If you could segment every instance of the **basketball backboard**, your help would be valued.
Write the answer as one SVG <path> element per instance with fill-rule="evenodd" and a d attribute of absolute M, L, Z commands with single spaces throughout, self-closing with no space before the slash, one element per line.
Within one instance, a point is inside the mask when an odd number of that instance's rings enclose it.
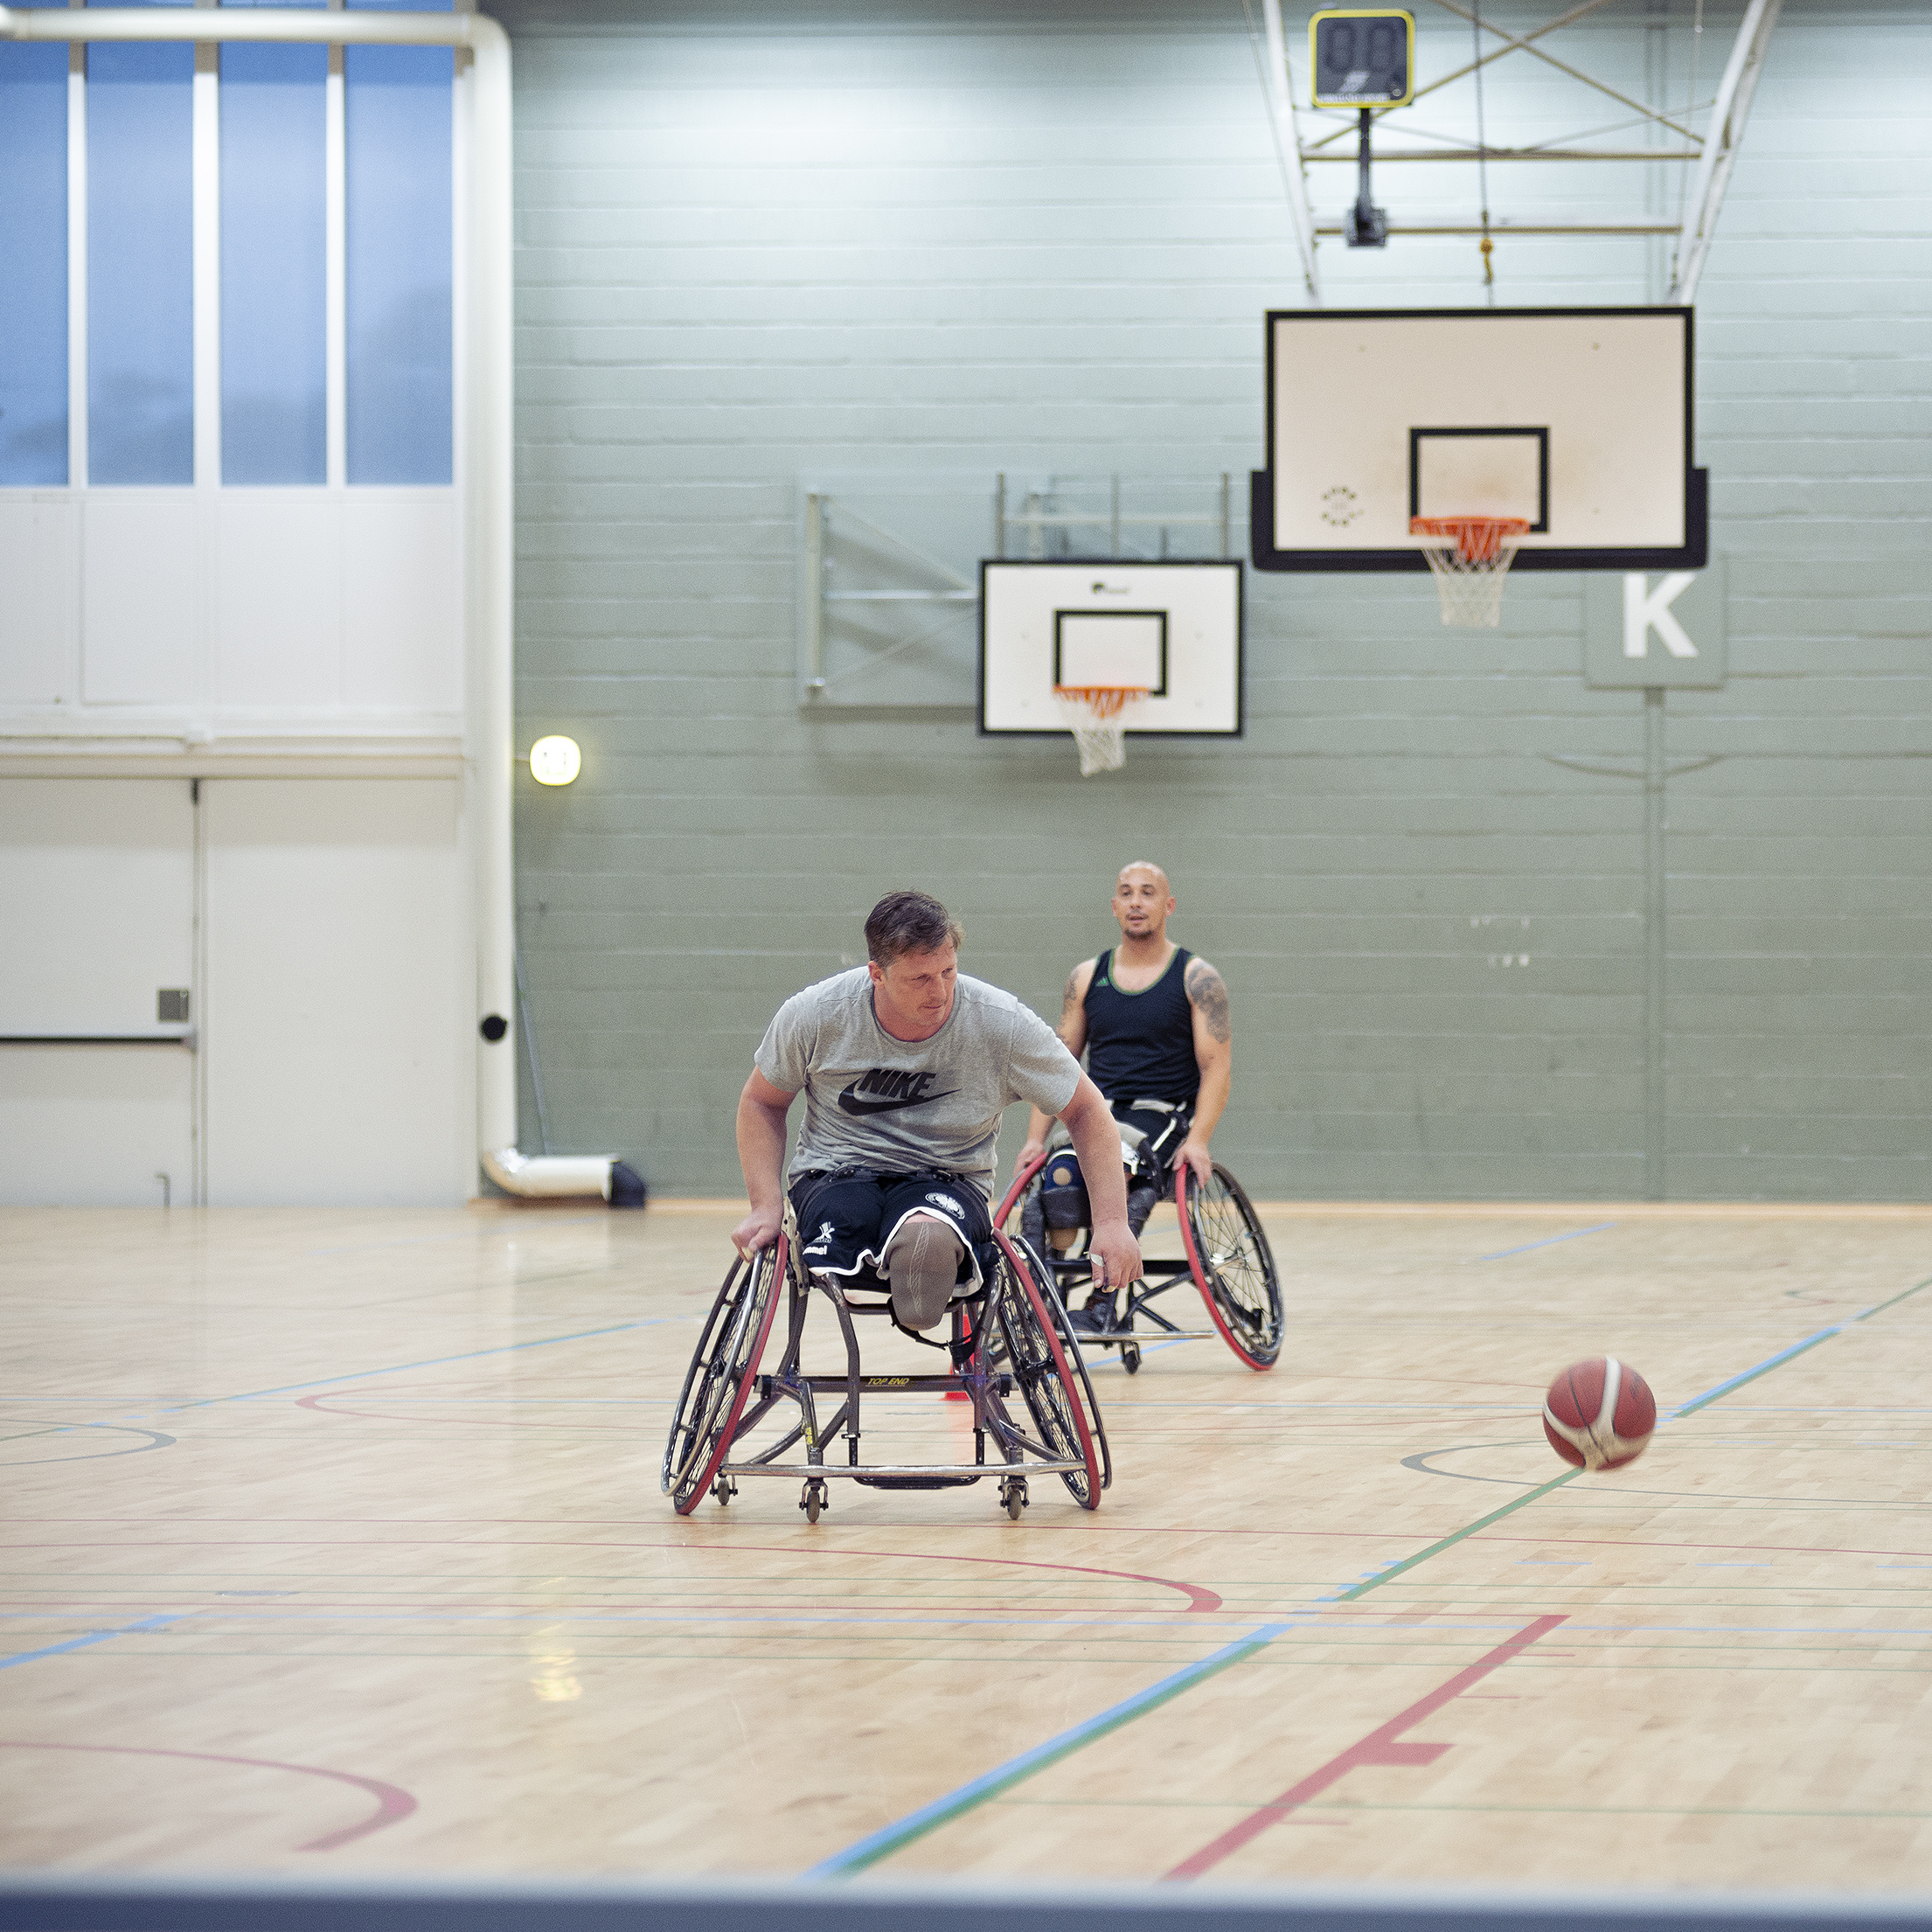
<path fill-rule="evenodd" d="M 1241 565 L 1233 560 L 1143 562 L 1104 559 L 1039 562 L 987 560 L 981 566 L 979 729 L 982 734 L 1064 734 L 1067 729 L 1053 695 L 1056 688 L 1128 687 L 1145 692 L 1124 728 L 1132 735 L 1240 735 L 1241 729 Z"/>
<path fill-rule="evenodd" d="M 1254 474 L 1252 559 L 1261 570 L 1320 572 L 1421 571 L 1427 566 L 1413 519 L 1470 515 L 1525 519 L 1515 570 L 1693 570 L 1704 565 L 1707 546 L 1706 473 L 1693 467 L 1692 316 L 1689 308 L 1271 312 L 1268 317 L 1268 469 Z"/>

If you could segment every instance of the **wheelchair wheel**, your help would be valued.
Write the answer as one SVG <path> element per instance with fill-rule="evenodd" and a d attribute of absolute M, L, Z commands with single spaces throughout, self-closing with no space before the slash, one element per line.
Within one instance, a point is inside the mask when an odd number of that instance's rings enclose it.
<path fill-rule="evenodd" d="M 993 1297 L 995 1330 L 1003 1346 L 1004 1364 L 1012 1374 L 1039 1435 L 1039 1444 L 1054 1459 L 1083 1462 L 1083 1470 L 1057 1472 L 1081 1506 L 1094 1511 L 1111 1478 L 1110 1453 L 1083 1359 L 1048 1272 L 1036 1255 L 1003 1234 L 995 1234 L 1002 1257 Z"/>
<path fill-rule="evenodd" d="M 1217 1328 L 1236 1355 L 1255 1370 L 1272 1368 L 1279 1356 L 1282 1337 L 1282 1314 L 1278 1276 L 1265 1233 L 1243 1189 L 1217 1162 L 1205 1187 L 1185 1163 L 1177 1177 L 1177 1202 L 1190 1269 Z"/>
<path fill-rule="evenodd" d="M 749 1262 L 735 1260 L 713 1303 L 685 1379 L 664 1454 L 660 1484 L 679 1515 L 689 1515 L 711 1487 L 735 1432 L 775 1314 L 785 1270 L 786 1242 L 782 1237 Z"/>

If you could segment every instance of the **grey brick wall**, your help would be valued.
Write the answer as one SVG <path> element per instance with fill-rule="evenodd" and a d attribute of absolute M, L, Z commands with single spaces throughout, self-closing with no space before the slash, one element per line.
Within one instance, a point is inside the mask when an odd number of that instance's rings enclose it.
<path fill-rule="evenodd" d="M 1240 744 L 1136 746 L 1123 775 L 1082 783 L 1067 744 L 983 740 L 955 713 L 801 719 L 793 691 L 799 479 L 826 470 L 1205 477 L 1261 461 L 1261 312 L 1297 299 L 1292 246 L 1241 9 L 1063 4 L 1046 30 L 1016 6 L 797 7 L 632 10 L 537 0 L 507 11 L 518 57 L 518 732 L 569 729 L 586 747 L 586 776 L 566 793 L 518 795 L 520 922 L 555 1149 L 626 1151 L 666 1192 L 734 1192 L 731 1110 L 761 1027 L 789 991 L 857 956 L 863 910 L 900 883 L 937 891 L 969 926 L 966 966 L 1053 1013 L 1069 963 L 1107 942 L 1109 879 L 1128 857 L 1157 858 L 1177 882 L 1176 935 L 1223 968 L 1237 1019 L 1236 1095 L 1217 1144 L 1259 1195 L 1631 1198 L 1644 1176 L 1642 786 L 1552 761 L 1642 768 L 1642 697 L 1583 687 L 1581 579 L 1518 578 L 1498 633 L 1443 631 L 1424 579 L 1249 577 L 1247 734 Z M 1926 970 L 1932 691 L 1932 242 L 1927 238 L 1932 0 L 1876 6 L 1788 0 L 1699 301 L 1699 441 L 1732 587 L 1728 687 L 1670 696 L 1668 719 L 1670 783 L 1667 1191 L 1676 1198 L 1925 1198 Z M 1656 241 L 1520 239 L 1500 244 L 1498 300 L 1512 303 L 1662 300 L 1668 263 Z M 1322 248 L 1330 304 L 1480 303 L 1474 243 L 1413 239 L 1378 254 Z M 1675 171 L 1553 165 L 1491 171 L 1491 205 L 1521 220 L 1676 209 Z M 1688 76 L 1666 64 L 1665 7 L 1627 0 L 1568 36 L 1630 94 L 1680 101 Z M 1580 126 L 1547 71 L 1514 56 L 1485 85 L 1492 142 Z M 1400 220 L 1474 207 L 1472 168 L 1386 169 L 1377 188 Z M 1425 77 L 1467 52 L 1468 28 L 1423 8 Z M 1700 87 L 1709 92 L 1741 10 L 1709 0 Z M 1317 205 L 1338 209 L 1352 182 L 1337 167 L 1317 172 Z M 1439 122 L 1473 132 L 1472 101 L 1448 91 Z"/>

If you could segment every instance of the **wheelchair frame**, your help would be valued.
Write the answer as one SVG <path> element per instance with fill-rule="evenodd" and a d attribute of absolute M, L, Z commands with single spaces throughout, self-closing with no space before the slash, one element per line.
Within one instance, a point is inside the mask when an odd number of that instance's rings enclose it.
<path fill-rule="evenodd" d="M 1283 1330 L 1279 1277 L 1264 1229 L 1240 1183 L 1217 1161 L 1211 1171 L 1243 1227 L 1238 1237 L 1223 1228 L 1219 1242 L 1206 1222 L 1200 1185 L 1185 1162 L 1176 1164 L 1173 1199 L 1182 1234 L 1185 1259 L 1143 1257 L 1143 1276 L 1129 1286 L 1124 1310 L 1108 1331 L 1074 1331 L 1081 1345 L 1119 1349 L 1126 1373 L 1138 1373 L 1144 1341 L 1210 1338 L 1218 1335 L 1241 1360 L 1258 1373 L 1272 1368 L 1279 1358 Z M 1267 1317 L 1257 1325 L 1226 1280 L 1235 1249 L 1246 1247 L 1260 1268 Z M 1214 1325 L 1190 1328 L 1171 1320 L 1152 1303 L 1184 1280 L 1192 1280 Z M 1090 1279 L 1090 1224 L 1076 1253 L 1049 1253 L 1043 1261 L 1064 1304 L 1067 1289 Z M 1044 1153 L 1018 1171 L 994 1217 L 995 1227 L 1005 1229 L 1052 1155 Z M 1135 1332 L 1136 1317 L 1143 1316 L 1151 1327 Z"/>
<path fill-rule="evenodd" d="M 890 1317 L 890 1300 L 854 1299 L 850 1284 L 810 1274 L 799 1261 L 796 1221 L 789 1205 L 777 1242 L 747 1262 L 737 1256 L 719 1292 L 691 1363 L 666 1446 L 660 1482 L 679 1515 L 689 1515 L 707 1493 L 727 1505 L 740 1477 L 773 1477 L 802 1479 L 801 1508 L 811 1524 L 829 1505 L 829 1480 L 839 1477 L 886 1491 L 956 1488 L 997 1477 L 1001 1505 L 1016 1522 L 1029 1502 L 1027 1474 L 1058 1474 L 1082 1508 L 1095 1510 L 1112 1476 L 1110 1454 L 1097 1402 L 1049 1269 L 1019 1241 L 996 1230 L 998 1264 L 976 1290 L 949 1307 L 950 1373 L 867 1375 L 861 1367 L 855 1317 Z M 972 1404 L 975 1456 L 970 1463 L 864 1465 L 859 1451 L 862 1399 L 869 1392 L 963 1396 Z M 804 1373 L 799 1365 L 806 1317 L 815 1290 L 830 1303 L 847 1354 L 844 1374 Z M 796 1406 L 797 1419 L 776 1442 L 753 1456 L 735 1453 L 767 1416 L 785 1401 Z M 786 1284 L 787 1335 L 776 1369 L 761 1374 L 759 1367 L 778 1313 L 780 1281 Z M 1022 1429 L 1006 1406 L 1016 1388 L 1037 1434 Z M 836 1393 L 842 1398 L 830 1417 L 820 1421 L 816 1396 Z M 827 1460 L 827 1444 L 842 1435 L 847 1449 L 844 1463 Z M 780 1460 L 802 1442 L 804 1461 Z"/>

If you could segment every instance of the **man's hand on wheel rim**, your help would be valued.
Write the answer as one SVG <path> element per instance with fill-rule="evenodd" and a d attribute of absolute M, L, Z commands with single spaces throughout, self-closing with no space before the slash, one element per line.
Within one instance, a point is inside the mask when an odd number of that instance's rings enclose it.
<path fill-rule="evenodd" d="M 1184 1163 L 1192 1170 L 1198 1183 L 1205 1187 L 1212 1178 L 1212 1157 L 1206 1143 L 1190 1138 L 1183 1143 L 1175 1157 L 1177 1166 Z"/>
<path fill-rule="evenodd" d="M 779 1210 L 754 1209 L 733 1229 L 731 1239 L 737 1252 L 747 1260 L 774 1245 L 782 1227 L 782 1216 Z"/>

